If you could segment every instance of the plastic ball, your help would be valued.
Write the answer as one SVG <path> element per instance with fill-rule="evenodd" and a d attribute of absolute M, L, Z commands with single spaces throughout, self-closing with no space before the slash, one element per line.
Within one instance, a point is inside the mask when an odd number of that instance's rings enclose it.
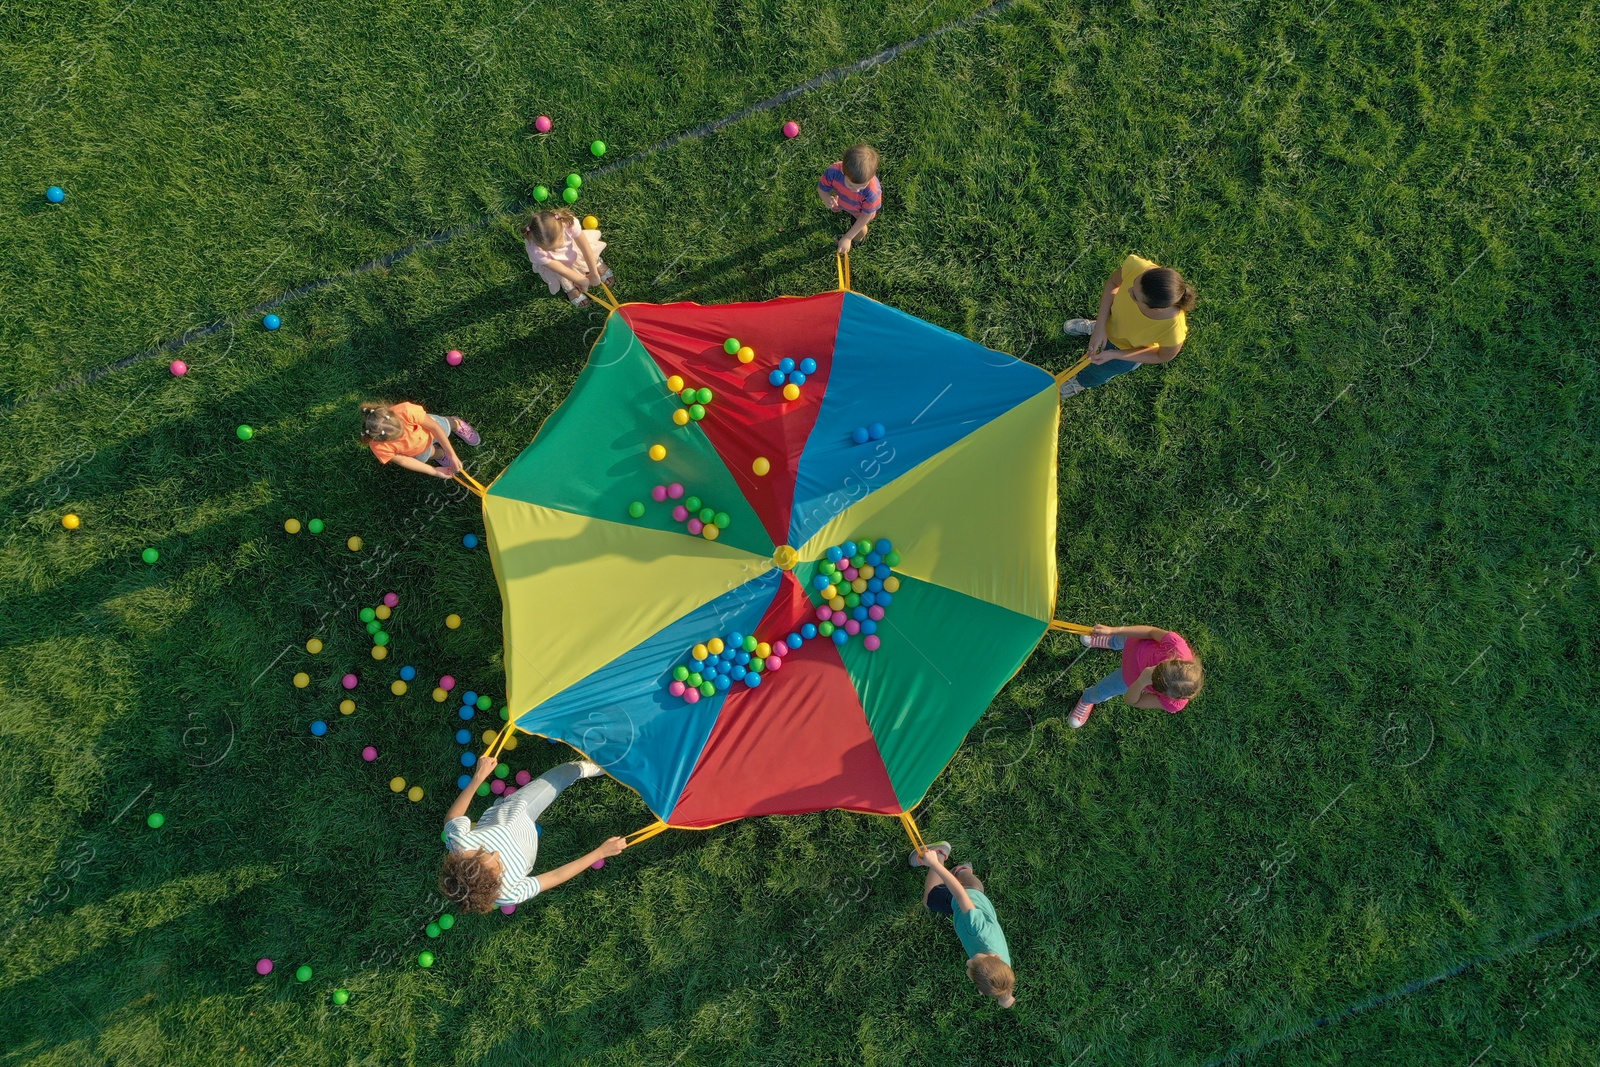
<path fill-rule="evenodd" d="M 538 202 L 545 202 L 550 197 L 550 191 L 547 186 L 539 185 L 534 187 L 533 192 L 534 199 Z"/>
<path fill-rule="evenodd" d="M 498 778 L 507 778 L 510 773 L 510 769 L 508 765 L 501 763 L 495 768 L 494 775 Z M 526 784 L 520 782 L 518 784 Z M 521 773 L 526 774 L 526 772 Z"/>
<path fill-rule="evenodd" d="M 835 628 L 831 635 L 831 640 L 838 646 L 842 646 L 848 642 L 850 635 L 846 629 L 842 628 Z"/>
<path fill-rule="evenodd" d="M 456 730 L 455 739 L 458 744 L 470 744 L 472 737 L 471 731 L 466 728 Z"/>
<path fill-rule="evenodd" d="M 715 526 L 720 529 L 725 529 L 731 524 L 731 516 L 723 512 L 717 512 L 713 517 L 712 521 Z"/>
<path fill-rule="evenodd" d="M 652 499 L 659 503 L 666 501 L 668 492 L 667 487 L 663 485 L 658 485 L 652 488 L 651 495 Z"/>
<path fill-rule="evenodd" d="M 356 709 L 356 705 L 353 700 L 346 698 L 340 702 L 338 708 L 341 714 L 348 715 L 353 713 Z"/>
<path fill-rule="evenodd" d="M 799 124 L 791 120 L 784 123 L 782 130 L 783 135 L 788 139 L 792 139 L 798 136 L 800 132 Z"/>
<path fill-rule="evenodd" d="M 741 342 L 736 338 L 730 337 L 723 342 L 724 351 L 730 355 L 736 355 L 742 346 Z"/>
<path fill-rule="evenodd" d="M 870 540 L 862 539 L 855 542 L 856 554 L 864 558 L 867 553 L 873 550 L 873 544 Z"/>
<path fill-rule="evenodd" d="M 435 962 L 435 957 L 433 953 L 428 951 L 422 951 L 418 957 L 418 963 L 420 967 L 427 968 L 432 967 Z"/>
<path fill-rule="evenodd" d="M 508 916 L 514 914 L 516 910 L 516 904 L 509 904 L 500 906 L 501 913 Z"/>
<path fill-rule="evenodd" d="M 707 523 L 702 527 L 701 536 L 707 540 L 714 541 L 720 538 L 721 528 L 713 523 Z"/>
<path fill-rule="evenodd" d="M 57 186 L 51 186 L 46 191 L 46 198 L 50 203 L 57 204 L 64 202 L 66 194 L 63 189 Z"/>
<path fill-rule="evenodd" d="M 877 623 L 870 619 L 860 621 L 859 625 L 861 634 L 870 635 L 876 633 L 877 629 Z"/>
<path fill-rule="evenodd" d="M 148 826 L 153 829 L 159 829 L 165 824 L 165 815 L 159 812 L 152 812 L 147 817 L 146 821 Z"/>
<path fill-rule="evenodd" d="M 866 444 L 870 439 L 870 435 L 867 427 L 858 427 L 851 432 L 851 439 L 856 444 Z"/>
<path fill-rule="evenodd" d="M 182 360 L 175 359 L 169 363 L 169 372 L 176 377 L 182 377 L 186 375 L 188 370 L 188 365 Z"/>
<path fill-rule="evenodd" d="M 408 682 L 415 679 L 417 671 L 413 666 L 408 665 L 402 667 L 400 671 L 400 678 Z"/>
<path fill-rule="evenodd" d="M 860 624 L 855 618 L 849 618 L 843 625 L 844 632 L 849 636 L 853 636 L 859 633 L 860 629 Z"/>
<path fill-rule="evenodd" d="M 441 929 L 447 931 L 453 928 L 455 924 L 455 917 L 450 913 L 447 912 L 440 915 L 437 922 Z"/>
<path fill-rule="evenodd" d="M 866 650 L 871 651 L 876 651 L 880 646 L 882 640 L 874 633 L 863 638 L 863 645 Z"/>
<path fill-rule="evenodd" d="M 886 613 L 882 607 L 875 604 L 868 607 L 868 618 L 873 621 L 878 621 L 883 619 Z"/>
<path fill-rule="evenodd" d="M 363 540 L 358 536 L 353 536 L 347 540 L 347 548 L 353 552 L 359 551 L 363 546 Z"/>
<path fill-rule="evenodd" d="M 336 989 L 332 994 L 332 1002 L 336 1005 L 343 1005 L 348 1002 L 350 995 L 346 989 Z"/>
<path fill-rule="evenodd" d="M 704 660 L 715 650 L 711 650 L 707 644 L 698 644 L 692 647 L 691 654 L 693 659 Z"/>
<path fill-rule="evenodd" d="M 583 183 L 580 174 L 574 172 L 567 175 L 565 181 L 566 186 L 570 189 L 577 189 L 581 187 Z"/>
<path fill-rule="evenodd" d="M 703 405 L 707 405 L 713 402 L 714 394 L 710 388 L 706 387 L 700 387 L 696 392 L 696 398 L 697 402 Z"/>
<path fill-rule="evenodd" d="M 717 676 L 712 683 L 716 691 L 726 691 L 732 683 L 730 679 L 727 675 L 723 674 Z"/>
<path fill-rule="evenodd" d="M 469 705 L 463 705 L 458 711 L 458 717 L 464 721 L 468 721 L 475 717 L 476 711 L 476 707 Z"/>
<path fill-rule="evenodd" d="M 767 662 L 764 658 L 757 656 L 752 656 L 748 666 L 748 670 L 758 673 L 762 672 L 765 668 Z"/>
<path fill-rule="evenodd" d="M 803 372 L 795 371 L 789 375 L 789 383 L 797 387 L 802 386 L 806 383 L 806 376 Z"/>
<path fill-rule="evenodd" d="M 882 423 L 873 423 L 868 428 L 869 436 L 871 440 L 882 440 L 886 435 L 886 429 Z"/>
<path fill-rule="evenodd" d="M 80 517 L 74 513 L 67 513 L 61 517 L 60 523 L 65 529 L 72 530 L 79 528 L 81 523 Z"/>
<path fill-rule="evenodd" d="M 705 642 L 705 646 L 708 652 L 713 655 L 717 655 L 724 651 L 726 646 L 721 638 L 714 637 Z"/>
<path fill-rule="evenodd" d="M 883 554 L 884 563 L 890 567 L 898 566 L 901 562 L 901 556 L 899 551 L 891 550 Z"/>
<path fill-rule="evenodd" d="M 666 384 L 668 389 L 675 394 L 680 393 L 685 387 L 684 379 L 680 376 L 676 375 L 672 375 L 667 379 Z"/>
<path fill-rule="evenodd" d="M 769 384 L 775 387 L 782 386 L 786 380 L 786 376 L 783 371 L 774 370 L 769 373 L 768 378 Z"/>
<path fill-rule="evenodd" d="M 696 688 L 690 688 L 682 695 L 686 703 L 691 704 L 697 703 L 700 699 L 700 691 Z"/>
<path fill-rule="evenodd" d="M 313 971 L 311 967 L 307 965 L 302 965 L 297 968 L 295 978 L 301 982 L 308 982 L 313 976 Z"/>
<path fill-rule="evenodd" d="M 581 225 L 584 230 L 597 230 L 599 227 L 599 221 L 594 215 L 587 215 L 582 220 Z"/>
<path fill-rule="evenodd" d="M 236 435 L 239 440 L 244 441 L 248 441 L 254 438 L 254 432 L 253 428 L 246 424 L 242 424 L 236 428 Z"/>
<path fill-rule="evenodd" d="M 817 634 L 823 637 L 830 637 L 835 631 L 835 627 L 830 621 L 823 621 L 815 627 Z"/>
<path fill-rule="evenodd" d="M 687 523 L 688 532 L 692 535 L 698 536 L 702 531 L 705 525 L 697 518 L 690 518 Z"/>
<path fill-rule="evenodd" d="M 644 503 L 640 501 L 633 501 L 628 506 L 628 514 L 633 518 L 638 519 L 644 516 L 646 509 Z"/>
<path fill-rule="evenodd" d="M 311 723 L 310 729 L 312 734 L 319 737 L 325 735 L 328 730 L 327 724 L 321 720 L 316 720 Z"/>
<path fill-rule="evenodd" d="M 354 673 L 347 673 L 341 680 L 342 687 L 348 690 L 353 690 L 359 683 L 359 677 Z"/>
<path fill-rule="evenodd" d="M 378 750 L 373 746 L 369 745 L 362 748 L 361 755 L 364 761 L 369 762 L 374 762 L 378 757 Z"/>
<path fill-rule="evenodd" d="M 299 672 L 294 675 L 293 680 L 293 684 L 298 688 L 304 688 L 308 686 L 310 682 L 310 678 L 308 674 L 304 672 Z"/>
<path fill-rule="evenodd" d="M 264 316 L 262 322 L 264 327 L 269 331 L 276 331 L 281 325 L 281 320 L 278 315 L 269 313 Z"/>
<path fill-rule="evenodd" d="M 895 576 L 884 579 L 883 587 L 886 592 L 893 593 L 899 590 L 901 584 L 899 578 Z"/>
<path fill-rule="evenodd" d="M 419 786 L 412 786 L 407 792 L 408 799 L 413 802 L 420 802 L 424 797 L 424 790 Z"/>
<path fill-rule="evenodd" d="M 381 623 L 374 618 L 366 622 L 365 629 L 369 636 L 377 634 L 382 628 Z"/>
<path fill-rule="evenodd" d="M 551 119 L 543 114 L 536 117 L 534 124 L 537 131 L 541 133 L 546 133 L 550 131 L 553 125 Z"/>
<path fill-rule="evenodd" d="M 476 754 L 470 751 L 460 754 L 460 761 L 463 766 L 468 767 L 474 766 L 477 760 Z"/>
<path fill-rule="evenodd" d="M 448 351 L 445 358 L 448 365 L 453 366 L 457 366 L 461 364 L 463 360 L 463 354 L 458 350 L 453 349 Z"/>
<path fill-rule="evenodd" d="M 648 451 L 649 458 L 655 461 L 659 461 L 664 460 L 667 454 L 666 448 L 658 443 L 650 447 Z"/>
<path fill-rule="evenodd" d="M 700 403 L 696 403 L 687 408 L 690 419 L 696 421 L 700 421 L 705 417 L 706 409 Z"/>
<path fill-rule="evenodd" d="M 436 938 L 441 935 L 442 930 L 440 926 L 435 922 L 430 922 L 425 928 L 425 935 L 431 938 Z"/>
<path fill-rule="evenodd" d="M 792 649 L 799 649 L 803 643 L 803 637 L 798 633 L 790 633 L 785 639 L 785 643 Z"/>
<path fill-rule="evenodd" d="M 596 140 L 591 143 L 590 150 L 595 157 L 599 157 L 604 155 L 606 151 L 606 144 L 602 141 Z"/>
<path fill-rule="evenodd" d="M 798 386 L 792 383 L 784 386 L 782 390 L 782 395 L 786 401 L 793 401 L 798 399 L 800 395 L 800 390 Z"/>
<path fill-rule="evenodd" d="M 579 198 L 579 194 L 577 188 L 573 187 L 569 187 L 562 191 L 562 198 L 565 203 L 573 203 Z"/>
<path fill-rule="evenodd" d="M 697 514 L 697 516 L 703 524 L 712 524 L 716 514 L 713 508 L 707 507 L 703 507 Z"/>
<path fill-rule="evenodd" d="M 272 960 L 267 958 L 262 958 L 255 964 L 255 969 L 258 974 L 264 976 L 270 974 L 274 968 L 274 964 Z"/>
<path fill-rule="evenodd" d="M 402 777 L 397 776 L 390 780 L 389 786 L 392 792 L 399 793 L 403 792 L 406 787 L 406 780 Z"/>
<path fill-rule="evenodd" d="M 445 618 L 445 624 L 448 629 L 456 629 L 460 627 L 462 623 L 461 617 L 457 614 L 451 613 Z"/>
<path fill-rule="evenodd" d="M 800 634 L 803 641 L 812 639 L 816 637 L 819 631 L 816 625 L 810 623 L 806 623 L 801 626 Z"/>
<path fill-rule="evenodd" d="M 797 366 L 796 361 L 791 358 L 786 357 L 781 359 L 778 365 L 778 370 L 786 374 L 795 371 Z"/>
<path fill-rule="evenodd" d="M 754 361 L 755 355 L 754 349 L 747 345 L 739 347 L 736 357 L 741 364 L 748 364 Z"/>
<path fill-rule="evenodd" d="M 456 680 L 451 675 L 443 675 L 439 680 L 439 687 L 443 689 L 447 692 L 452 691 L 456 685 Z"/>
<path fill-rule="evenodd" d="M 803 358 L 799 364 L 799 370 L 806 375 L 811 375 L 816 373 L 818 365 L 814 359 L 810 358 Z"/>
<path fill-rule="evenodd" d="M 668 689 L 669 693 L 674 697 L 682 697 L 686 689 L 685 683 L 680 680 L 674 680 L 669 684 Z"/>
<path fill-rule="evenodd" d="M 667 486 L 667 495 L 669 499 L 679 499 L 684 496 L 685 490 L 681 483 L 672 483 Z"/>
<path fill-rule="evenodd" d="M 757 457 L 752 463 L 752 470 L 755 475 L 760 476 L 764 476 L 770 472 L 771 468 L 770 461 L 764 457 Z"/>
<path fill-rule="evenodd" d="M 688 519 L 689 515 L 687 508 L 681 504 L 674 507 L 672 514 L 674 521 L 682 523 Z"/>
<path fill-rule="evenodd" d="M 693 671 L 687 676 L 686 685 L 690 688 L 698 688 L 704 680 L 703 675 L 698 671 Z"/>
<path fill-rule="evenodd" d="M 381 631 L 373 636 L 374 643 L 376 647 L 381 648 L 385 647 L 391 639 L 391 635 L 386 632 Z M 377 656 L 374 652 L 374 658 L 385 658 L 382 656 Z"/>
<path fill-rule="evenodd" d="M 748 670 L 744 665 L 735 663 L 728 666 L 726 676 L 732 681 L 738 681 L 743 679 L 748 672 Z"/>
<path fill-rule="evenodd" d="M 674 411 L 672 415 L 672 420 L 676 425 L 681 426 L 687 425 L 691 421 L 689 412 L 686 409 L 680 408 Z"/>
<path fill-rule="evenodd" d="M 837 547 L 829 547 L 826 552 L 826 557 L 830 563 L 838 564 L 844 557 L 841 549 Z"/>
<path fill-rule="evenodd" d="M 886 608 L 892 603 L 893 597 L 888 591 L 877 595 L 877 605 Z"/>
<path fill-rule="evenodd" d="M 779 657 L 773 657 L 766 660 L 765 665 L 766 670 L 771 671 L 779 670 L 783 664 L 783 659 Z"/>
<path fill-rule="evenodd" d="M 744 676 L 743 681 L 746 686 L 750 688 L 755 688 L 759 686 L 761 682 L 761 674 L 754 672 L 749 672 Z"/>

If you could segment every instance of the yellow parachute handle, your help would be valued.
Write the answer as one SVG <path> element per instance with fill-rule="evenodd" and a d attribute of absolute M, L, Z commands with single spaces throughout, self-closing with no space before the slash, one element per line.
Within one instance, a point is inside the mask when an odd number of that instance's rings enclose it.
<path fill-rule="evenodd" d="M 1089 356 L 1085 356 L 1076 363 L 1076 364 L 1066 371 L 1056 376 L 1056 380 L 1058 384 L 1064 384 L 1076 377 L 1079 373 L 1090 365 Z"/>
<path fill-rule="evenodd" d="M 498 758 L 507 741 L 515 732 L 518 728 L 513 724 L 508 722 L 506 726 L 497 732 L 494 740 L 484 752 L 484 757 Z"/>
<path fill-rule="evenodd" d="M 1048 630 L 1053 631 L 1064 631 L 1076 634 L 1088 635 L 1092 633 L 1092 626 L 1085 625 L 1057 619 L 1049 623 Z"/>
<path fill-rule="evenodd" d="M 851 292 L 851 278 L 849 254 L 847 253 L 841 255 L 836 253 L 836 264 L 840 292 Z"/>
<path fill-rule="evenodd" d="M 629 847 L 639 844 L 669 829 L 669 825 L 665 821 L 657 820 L 649 825 L 627 836 L 627 842 Z"/>
<path fill-rule="evenodd" d="M 927 849 L 926 843 L 923 839 L 914 817 L 910 811 L 903 811 L 898 815 L 918 855 L 923 855 Z"/>
<path fill-rule="evenodd" d="M 480 498 L 484 497 L 486 493 L 486 488 L 463 469 L 457 469 L 452 476 L 455 481 L 464 486 Z"/>

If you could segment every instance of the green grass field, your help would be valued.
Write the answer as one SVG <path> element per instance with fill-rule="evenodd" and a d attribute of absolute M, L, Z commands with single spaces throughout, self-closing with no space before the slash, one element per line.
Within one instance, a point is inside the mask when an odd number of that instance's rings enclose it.
<path fill-rule="evenodd" d="M 977 0 L 846 4 L 364 0 L 314 5 L 62 1 L 0 9 L 0 405 L 5 406 L 0 570 L 1 1062 L 20 1064 L 1207 1064 L 1590 1064 L 1600 1057 L 1600 930 L 1597 596 L 1600 183 L 1595 10 L 1584 3 L 1018 4 L 697 139 L 651 146 L 981 9 Z M 853 259 L 858 290 L 1056 371 L 1082 350 L 1058 335 L 1128 250 L 1182 268 L 1201 293 L 1183 356 L 1067 402 L 1060 441 L 1062 617 L 1179 628 L 1209 662 L 1208 692 L 1180 717 L 1109 707 L 1072 732 L 1065 712 L 1109 661 L 1052 635 L 999 697 L 931 792 L 920 824 L 978 862 L 1006 925 L 1020 976 L 1016 1011 L 989 1008 L 965 980 L 954 934 L 922 912 L 895 822 L 834 812 L 662 836 L 511 916 L 472 917 L 430 942 L 440 819 L 459 769 L 446 715 L 419 687 L 339 716 L 336 674 L 353 666 L 385 681 L 403 661 L 501 691 L 499 604 L 471 500 L 373 462 L 354 441 L 356 399 L 385 394 L 470 416 L 486 436 L 473 467 L 487 481 L 565 397 L 603 318 L 544 294 L 506 212 L 587 159 L 595 136 L 619 165 L 586 181 L 580 207 L 601 217 L 623 299 L 729 301 L 832 288 L 834 226 L 811 192 L 817 171 L 857 139 L 881 149 L 886 210 Z M 549 819 L 544 856 L 566 855 L 651 820 L 634 793 L 610 782 L 576 788 Z M 353 613 L 396 589 L 395 658 L 374 666 Z M 72 381 L 218 319 L 230 324 L 183 347 L 189 377 L 172 379 L 162 353 L 80 384 Z M 252 308 L 321 278 L 332 283 L 277 306 L 284 329 L 266 334 Z M 374 271 L 353 268 L 455 226 L 456 235 Z M 535 773 L 563 757 L 534 741 L 510 756 Z M 388 791 L 395 772 L 429 790 L 415 805 Z M 287 516 L 327 520 L 322 536 L 284 534 Z"/>

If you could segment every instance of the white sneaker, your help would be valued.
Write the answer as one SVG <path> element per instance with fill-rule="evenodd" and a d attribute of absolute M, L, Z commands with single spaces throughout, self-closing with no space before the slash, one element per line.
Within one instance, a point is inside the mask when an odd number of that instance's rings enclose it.
<path fill-rule="evenodd" d="M 1095 324 L 1095 320 L 1082 318 L 1069 319 L 1064 325 L 1063 333 L 1068 336 L 1087 336 L 1092 334 Z"/>
<path fill-rule="evenodd" d="M 587 760 L 581 760 L 577 762 L 580 768 L 580 779 L 586 779 L 595 778 L 603 776 L 605 772 L 596 764 Z"/>
<path fill-rule="evenodd" d="M 1062 383 L 1060 387 L 1060 396 L 1064 400 L 1086 391 L 1086 387 L 1081 384 L 1075 377 Z"/>

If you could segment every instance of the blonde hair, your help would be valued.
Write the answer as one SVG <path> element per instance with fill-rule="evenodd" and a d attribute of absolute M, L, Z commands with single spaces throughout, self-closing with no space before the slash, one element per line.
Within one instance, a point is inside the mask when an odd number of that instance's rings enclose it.
<path fill-rule="evenodd" d="M 1150 686 L 1158 693 L 1173 699 L 1191 699 L 1198 696 L 1203 689 L 1205 680 L 1203 666 L 1198 659 L 1182 660 L 1173 658 L 1166 660 L 1156 665 L 1152 672 Z"/>
<path fill-rule="evenodd" d="M 872 180 L 876 175 L 879 163 L 878 153 L 870 145 L 858 144 L 847 150 L 842 160 L 842 169 L 849 180 L 857 184 L 864 184 Z"/>
<path fill-rule="evenodd" d="M 575 221 L 575 216 L 570 212 L 563 209 L 537 211 L 521 232 L 525 239 L 532 239 L 537 246 L 546 251 L 553 251 L 560 248 L 566 237 L 566 228 Z"/>
<path fill-rule="evenodd" d="M 981 992 L 989 996 L 1000 999 L 1012 994 L 1015 988 L 1015 976 L 1012 967 L 996 955 L 984 954 L 971 958 L 968 973 Z"/>
<path fill-rule="evenodd" d="M 362 443 L 389 440 L 400 435 L 402 428 L 390 402 L 382 400 L 368 400 L 361 403 L 360 408 L 363 417 L 359 437 Z"/>

